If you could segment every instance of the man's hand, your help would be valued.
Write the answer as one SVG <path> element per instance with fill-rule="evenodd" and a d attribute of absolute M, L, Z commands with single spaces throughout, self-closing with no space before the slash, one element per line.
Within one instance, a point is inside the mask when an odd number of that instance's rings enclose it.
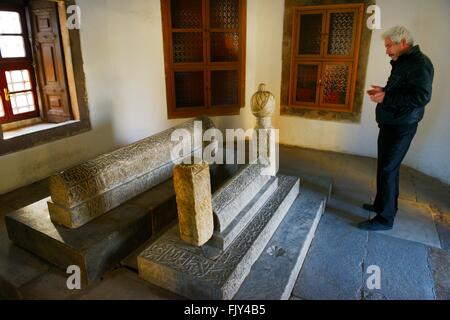
<path fill-rule="evenodd" d="M 385 94 L 383 91 L 382 93 L 378 93 L 374 95 L 371 95 L 370 98 L 373 102 L 380 104 L 384 102 Z"/>
<path fill-rule="evenodd" d="M 383 103 L 385 97 L 385 93 L 382 87 L 378 86 L 372 85 L 372 90 L 367 91 L 368 94 L 371 100 L 372 101 L 376 103 Z"/>

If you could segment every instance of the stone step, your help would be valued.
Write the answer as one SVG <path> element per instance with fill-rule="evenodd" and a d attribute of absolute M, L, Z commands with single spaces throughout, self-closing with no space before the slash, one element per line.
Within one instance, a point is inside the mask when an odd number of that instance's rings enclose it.
<path fill-rule="evenodd" d="M 326 194 L 315 191 L 309 187 L 305 187 L 302 180 L 301 193 L 292 206 L 284 219 L 260 256 L 253 266 L 250 273 L 243 283 L 233 300 L 288 300 L 291 296 L 292 291 L 316 231 L 317 227 L 326 207 L 326 202 L 327 198 Z"/>
<path fill-rule="evenodd" d="M 213 208 L 216 231 L 223 232 L 237 216 L 248 204 L 272 177 L 270 176 L 260 175 L 263 167 L 257 164 L 251 164 L 243 166 L 243 168 L 217 191 L 213 195 Z"/>
<path fill-rule="evenodd" d="M 211 240 L 206 244 L 220 250 L 226 250 L 231 244 L 247 226 L 256 214 L 268 200 L 278 187 L 278 177 L 272 177 L 269 181 L 237 216 L 223 232 L 215 231 Z"/>
<path fill-rule="evenodd" d="M 170 229 L 138 256 L 138 267 L 140 277 L 151 283 L 191 299 L 204 299 L 229 300 L 233 297 L 248 274 L 253 264 L 257 260 L 299 193 L 299 178 L 279 175 L 279 185 L 277 190 L 261 209 L 247 227 L 231 245 L 228 249 L 222 252 L 214 259 L 207 258 L 202 248 L 190 246 L 182 242 L 179 236 L 178 225 L 174 224 Z"/>
<path fill-rule="evenodd" d="M 5 221 L 9 237 L 14 244 L 31 252 L 65 271 L 70 264 L 80 266 L 83 283 L 89 283 L 97 281 L 107 271 L 119 264 L 121 260 L 136 248 L 150 238 L 152 234 L 156 233 L 172 222 L 177 216 L 175 197 L 171 179 L 164 183 L 144 193 L 82 227 L 74 230 L 57 225 L 51 221 L 47 206 L 48 199 L 44 199 L 29 206 L 9 214 L 5 217 Z"/>

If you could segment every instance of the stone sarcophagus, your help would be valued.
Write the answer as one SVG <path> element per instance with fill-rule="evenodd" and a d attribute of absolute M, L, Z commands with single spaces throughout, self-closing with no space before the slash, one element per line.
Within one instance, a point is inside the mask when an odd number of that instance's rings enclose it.
<path fill-rule="evenodd" d="M 51 177 L 50 182 L 50 188 L 51 200 L 48 204 L 51 220 L 56 223 L 72 229 L 78 228 L 147 190 L 171 178 L 174 165 L 182 161 L 181 154 L 179 159 L 172 159 L 172 149 L 180 142 L 171 140 L 173 132 L 178 129 L 184 130 L 189 133 L 192 139 L 190 151 L 195 152 L 203 145 L 194 142 L 194 132 L 201 135 L 204 131 L 215 126 L 209 118 L 198 118 L 167 130 L 143 140 L 81 164 Z"/>

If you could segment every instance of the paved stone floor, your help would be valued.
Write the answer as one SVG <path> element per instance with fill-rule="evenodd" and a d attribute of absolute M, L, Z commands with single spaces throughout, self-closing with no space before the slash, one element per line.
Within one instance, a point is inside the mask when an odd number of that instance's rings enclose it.
<path fill-rule="evenodd" d="M 280 164 L 283 171 L 305 177 L 331 177 L 334 181 L 334 192 L 320 224 L 293 291 L 291 300 L 343 299 L 450 299 L 450 187 L 411 168 L 403 167 L 401 174 L 401 196 L 399 213 L 393 230 L 385 232 L 365 232 L 356 228 L 357 223 L 369 217 L 370 213 L 361 209 L 361 203 L 372 201 L 375 194 L 376 159 L 290 147 L 281 147 Z M 11 244 L 6 233 L 3 216 L 8 212 L 35 202 L 48 196 L 48 184 L 46 180 L 0 196 L 0 296 L 32 299 L 180 299 L 176 295 L 153 286 L 141 280 L 133 270 L 123 267 L 108 273 L 101 282 L 77 291 L 69 291 L 66 286 L 66 274 L 31 254 Z M 368 273 L 374 268 L 380 272 L 380 289 L 369 289 L 366 282 L 373 283 L 373 275 Z"/>
<path fill-rule="evenodd" d="M 401 190 L 398 215 L 393 231 L 369 232 L 359 230 L 356 226 L 359 222 L 369 218 L 370 213 L 361 208 L 361 204 L 372 202 L 376 193 L 376 159 L 289 147 L 281 147 L 281 167 L 299 175 L 328 176 L 334 179 L 333 195 L 319 226 L 293 292 L 293 299 L 349 299 L 353 300 L 370 299 L 446 299 L 450 299 L 450 187 L 409 167 L 403 167 L 401 171 Z M 368 280 L 372 280 L 374 265 L 380 272 L 380 289 L 369 289 L 367 285 Z"/>

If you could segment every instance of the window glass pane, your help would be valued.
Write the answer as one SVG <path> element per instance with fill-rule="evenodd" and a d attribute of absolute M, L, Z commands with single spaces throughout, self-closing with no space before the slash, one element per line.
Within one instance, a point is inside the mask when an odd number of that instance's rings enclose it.
<path fill-rule="evenodd" d="M 173 49 L 174 63 L 202 62 L 203 62 L 203 34 L 199 32 L 194 33 L 188 32 L 189 33 L 181 32 L 173 33 Z"/>
<path fill-rule="evenodd" d="M 27 92 L 23 92 L 23 93 L 12 94 L 10 95 L 11 103 L 14 115 L 30 112 L 35 110 L 35 105 L 33 95 L 31 91 Z"/>
<path fill-rule="evenodd" d="M 176 108 L 195 107 L 204 106 L 204 75 L 203 71 L 195 71 L 193 72 L 175 72 L 175 88 L 176 104 Z"/>
<path fill-rule="evenodd" d="M 203 23 L 202 22 L 202 0 L 171 0 L 172 28 L 202 28 Z"/>
<path fill-rule="evenodd" d="M 239 0 L 210 0 L 210 10 L 211 28 L 230 29 L 239 29 Z"/>
<path fill-rule="evenodd" d="M 26 56 L 25 52 L 24 41 L 22 36 L 0 36 L 0 48 L 1 56 L 4 58 L 9 58 L 24 57 Z"/>
<path fill-rule="evenodd" d="M 296 101 L 300 102 L 315 103 L 316 101 L 317 90 L 318 70 L 318 65 L 298 65 L 297 80 Z"/>
<path fill-rule="evenodd" d="M 211 62 L 235 62 L 239 60 L 239 33 L 211 33 Z"/>
<path fill-rule="evenodd" d="M 4 117 L 5 115 L 5 114 L 3 106 L 2 100 L 0 97 L 0 117 Z"/>
<path fill-rule="evenodd" d="M 322 24 L 323 14 L 305 14 L 300 16 L 301 22 L 300 21 L 299 44 L 299 55 L 319 55 L 320 53 L 322 38 Z"/>
<path fill-rule="evenodd" d="M 22 33 L 22 29 L 20 20 L 20 16 L 18 12 L 0 11 L 0 33 L 3 34 L 20 34 Z"/>
<path fill-rule="evenodd" d="M 325 65 L 325 69 L 323 78 L 324 82 L 323 85 L 323 102 L 329 104 L 341 104 L 345 106 L 348 87 L 348 83 L 350 70 L 350 66 L 345 64 L 337 64 L 333 65 L 329 64 L 330 65 Z"/>
<path fill-rule="evenodd" d="M 234 70 L 225 70 L 221 71 L 211 71 L 211 102 L 213 106 L 217 106 L 238 105 L 238 88 L 239 84 L 238 79 L 238 71 Z"/>
<path fill-rule="evenodd" d="M 10 92 L 14 92 L 26 90 L 31 90 L 31 84 L 30 80 L 29 71 L 25 69 L 26 70 L 21 70 L 7 71 L 6 74 L 8 89 Z"/>
<path fill-rule="evenodd" d="M 355 12 L 341 12 L 337 13 L 332 13 L 330 16 L 330 31 L 328 49 L 328 55 L 334 55 L 347 56 L 351 55 L 352 50 L 353 34 L 353 29 L 355 16 Z"/>

